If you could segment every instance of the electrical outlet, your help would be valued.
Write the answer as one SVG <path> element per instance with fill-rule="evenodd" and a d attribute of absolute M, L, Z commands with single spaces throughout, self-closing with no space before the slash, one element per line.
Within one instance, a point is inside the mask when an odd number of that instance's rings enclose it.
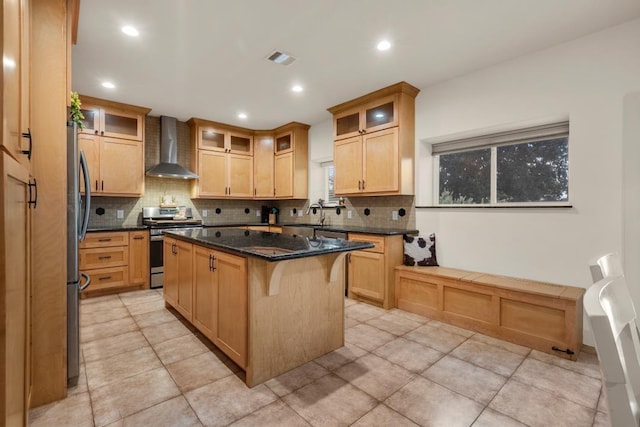
<path fill-rule="evenodd" d="M 294 213 L 292 208 L 290 211 L 290 216 L 294 216 Z"/>
<path fill-rule="evenodd" d="M 202 211 L 202 217 L 207 217 L 208 215 L 208 210 L 204 209 Z"/>
<path fill-rule="evenodd" d="M 347 217 L 348 219 L 352 219 L 352 212 L 353 211 L 349 210 L 347 212 Z"/>
<path fill-rule="evenodd" d="M 261 212 L 260 210 L 256 210 L 256 217 L 260 217 L 261 216 Z"/>
<path fill-rule="evenodd" d="M 122 210 L 117 210 L 116 213 L 117 219 L 123 219 L 124 217 L 124 211 Z"/>
<path fill-rule="evenodd" d="M 298 217 L 302 217 L 303 216 L 303 212 L 304 211 L 300 210 L 298 212 Z"/>
<path fill-rule="evenodd" d="M 392 211 L 392 220 L 397 221 L 398 219 L 398 211 Z"/>

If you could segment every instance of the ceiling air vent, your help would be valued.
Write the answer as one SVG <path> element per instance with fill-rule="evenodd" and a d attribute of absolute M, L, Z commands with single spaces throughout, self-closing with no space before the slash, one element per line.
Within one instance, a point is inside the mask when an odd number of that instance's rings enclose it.
<path fill-rule="evenodd" d="M 286 53 L 285 53 L 278 51 L 274 51 L 272 54 L 267 57 L 268 60 L 281 65 L 288 65 L 295 61 L 296 58 Z"/>

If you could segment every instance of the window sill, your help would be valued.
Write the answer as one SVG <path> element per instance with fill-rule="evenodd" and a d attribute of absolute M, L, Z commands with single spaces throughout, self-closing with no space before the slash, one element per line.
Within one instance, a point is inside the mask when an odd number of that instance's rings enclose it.
<path fill-rule="evenodd" d="M 458 205 L 429 205 L 415 206 L 416 209 L 542 209 L 562 209 L 573 208 L 573 205 L 569 204 L 514 204 L 492 205 L 483 205 L 462 204 Z"/>

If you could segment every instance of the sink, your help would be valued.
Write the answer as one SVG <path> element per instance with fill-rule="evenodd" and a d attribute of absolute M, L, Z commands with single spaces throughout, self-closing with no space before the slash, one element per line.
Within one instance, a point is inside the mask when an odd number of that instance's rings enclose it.
<path fill-rule="evenodd" d="M 307 226 L 294 226 L 286 225 L 282 227 L 282 234 L 300 235 L 299 236 L 314 238 L 315 237 L 324 237 L 342 239 L 347 239 L 347 233 L 343 232 L 339 232 L 327 230 L 319 227 Z"/>

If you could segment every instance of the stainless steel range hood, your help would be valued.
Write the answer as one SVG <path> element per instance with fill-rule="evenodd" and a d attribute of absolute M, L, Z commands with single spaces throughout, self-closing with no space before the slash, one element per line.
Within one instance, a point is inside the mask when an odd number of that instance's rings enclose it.
<path fill-rule="evenodd" d="M 177 150 L 178 146 L 177 135 L 177 121 L 175 117 L 161 116 L 160 119 L 160 163 L 152 167 L 145 172 L 147 176 L 170 178 L 193 179 L 198 178 L 198 175 L 177 163 Z"/>

